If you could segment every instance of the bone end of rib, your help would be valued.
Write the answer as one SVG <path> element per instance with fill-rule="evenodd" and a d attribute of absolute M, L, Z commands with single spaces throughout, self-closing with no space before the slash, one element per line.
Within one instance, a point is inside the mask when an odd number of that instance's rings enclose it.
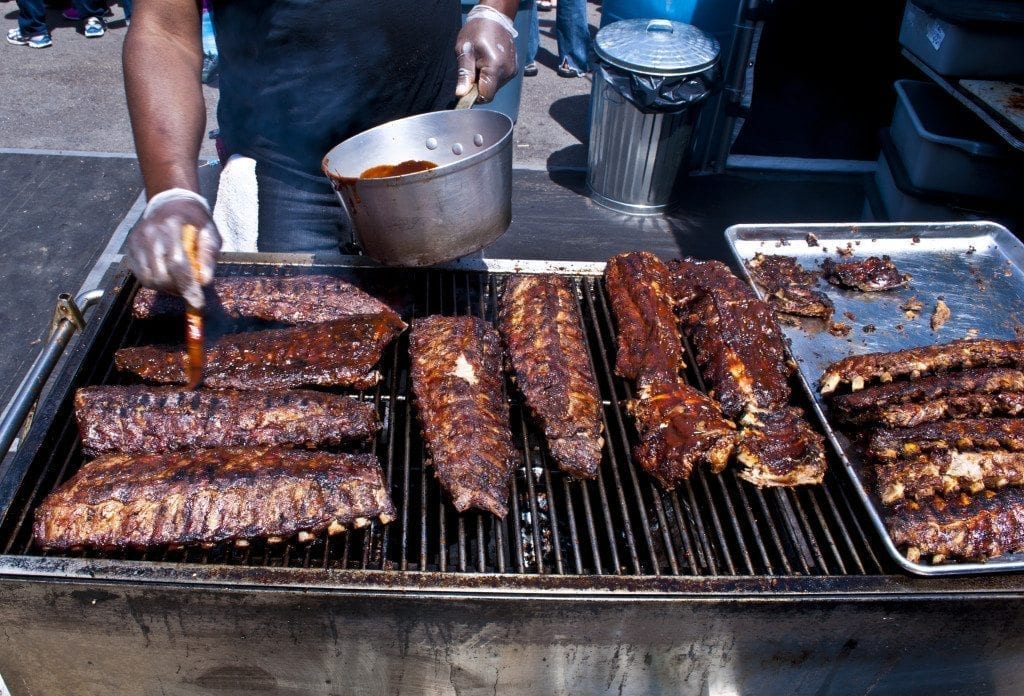
<path fill-rule="evenodd" d="M 297 538 L 299 543 L 308 543 L 313 541 L 317 536 L 308 531 L 298 531 Z"/>
<path fill-rule="evenodd" d="M 283 542 L 283 538 L 280 536 L 273 535 L 275 536 L 268 536 L 266 540 L 270 544 L 279 544 Z"/>
<path fill-rule="evenodd" d="M 238 548 L 246 548 L 250 546 L 250 542 L 245 539 L 238 539 L 234 541 L 234 546 Z"/>
<path fill-rule="evenodd" d="M 841 380 L 838 374 L 832 373 L 827 373 L 825 376 L 821 385 L 820 392 L 824 394 L 833 392 L 838 386 Z"/>
<path fill-rule="evenodd" d="M 334 536 L 341 533 L 345 531 L 346 527 L 337 520 L 333 520 L 327 528 L 327 532 L 329 536 Z"/>
<path fill-rule="evenodd" d="M 854 377 L 851 381 L 851 391 L 858 391 L 864 388 L 865 384 L 865 379 L 860 375 Z"/>

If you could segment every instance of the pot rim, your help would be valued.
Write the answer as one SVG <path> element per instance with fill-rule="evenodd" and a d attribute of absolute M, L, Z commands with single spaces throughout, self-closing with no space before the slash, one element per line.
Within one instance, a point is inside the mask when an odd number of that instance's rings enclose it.
<path fill-rule="evenodd" d="M 428 112 L 390 121 L 352 136 L 331 148 L 321 161 L 321 170 L 332 182 L 350 184 L 358 181 L 359 186 L 379 187 L 384 186 L 394 186 L 410 182 L 424 181 L 458 172 L 497 155 L 510 145 L 514 129 L 514 123 L 511 118 L 501 112 L 479 109 L 475 113 L 487 113 L 507 124 L 505 132 L 497 141 L 479 151 L 466 157 L 430 169 L 392 176 L 369 178 L 347 177 L 332 169 L 329 164 L 332 153 L 347 144 L 370 135 L 375 132 L 393 128 L 398 124 L 440 114 L 457 114 L 470 112 L 455 110 Z"/>

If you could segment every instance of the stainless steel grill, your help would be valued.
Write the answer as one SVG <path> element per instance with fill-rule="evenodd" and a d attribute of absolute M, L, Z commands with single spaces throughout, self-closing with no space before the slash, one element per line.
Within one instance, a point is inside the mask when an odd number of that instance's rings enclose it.
<path fill-rule="evenodd" d="M 404 334 L 382 357 L 383 381 L 374 389 L 358 396 L 377 405 L 385 426 L 373 445 L 384 468 L 398 512 L 397 520 L 300 545 L 294 538 L 278 545 L 255 542 L 243 549 L 232 545 L 117 553 L 84 552 L 78 558 L 120 561 L 194 564 L 487 575 L 758 577 L 868 575 L 890 572 L 863 513 L 834 472 L 822 486 L 797 489 L 757 489 L 732 474 L 711 475 L 701 470 L 671 494 L 663 491 L 631 460 L 635 431 L 622 403 L 632 397 L 629 385 L 614 375 L 614 320 L 599 276 L 573 275 L 592 359 L 603 399 L 606 443 L 599 479 L 591 482 L 570 481 L 548 458 L 541 433 L 527 420 L 510 383 L 511 426 L 524 460 L 513 481 L 510 512 L 504 521 L 485 513 L 456 514 L 424 462 L 423 446 L 409 391 L 407 338 Z M 178 327 L 133 320 L 129 307 L 135 284 L 123 270 L 37 411 L 35 425 L 18 452 L 0 472 L 0 553 L 25 558 L 45 556 L 31 545 L 32 511 L 48 493 L 74 473 L 82 462 L 71 405 L 72 392 L 78 385 L 122 382 L 112 365 L 112 353 L 121 346 L 181 339 Z M 235 262 L 220 265 L 221 275 L 331 273 L 352 277 L 359 285 L 395 296 L 406 318 L 431 314 L 473 314 L 493 321 L 503 274 L 468 270 L 401 271 L 335 266 L 299 266 Z M 689 375 L 695 385 L 704 388 L 696 374 Z"/>

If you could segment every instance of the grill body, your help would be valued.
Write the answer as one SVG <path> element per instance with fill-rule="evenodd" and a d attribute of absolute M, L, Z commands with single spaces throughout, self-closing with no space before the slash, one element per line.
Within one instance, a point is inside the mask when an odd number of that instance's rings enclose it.
<path fill-rule="evenodd" d="M 282 544 L 59 556 L 42 554 L 31 546 L 30 527 L 34 507 L 82 464 L 70 401 L 77 386 L 119 381 L 110 358 L 119 346 L 175 340 L 180 327 L 146 325 L 129 315 L 134 282 L 124 269 L 109 277 L 108 293 L 39 405 L 33 427 L 0 478 L 0 674 L 40 693 L 109 693 L 110 683 L 138 685 L 138 693 L 160 693 L 156 685 L 175 684 L 174 693 L 318 693 L 473 692 L 496 683 L 530 694 L 726 690 L 789 693 L 793 684 L 809 690 L 925 683 L 956 668 L 959 680 L 1012 687 L 1020 677 L 1010 669 L 1024 642 L 1017 634 L 1024 583 L 1018 575 L 929 581 L 895 574 L 838 471 L 830 473 L 824 486 L 798 490 L 758 490 L 733 476 L 699 473 L 673 493 L 662 492 L 630 459 L 634 431 L 623 406 L 630 388 L 614 375 L 614 323 L 597 267 L 575 276 L 580 312 L 603 400 L 607 443 L 599 481 L 571 482 L 548 461 L 540 432 L 527 419 L 511 384 L 512 428 L 524 465 L 516 472 L 509 515 L 504 521 L 474 511 L 460 516 L 443 497 L 424 458 L 409 387 L 406 336 L 401 337 L 380 361 L 385 380 L 359 397 L 375 403 L 386 425 L 373 445 L 389 481 L 399 519 L 300 546 L 293 538 Z M 337 273 L 394 302 L 407 318 L 433 313 L 474 314 L 493 321 L 504 270 L 391 270 L 260 261 L 230 256 L 218 272 L 236 274 Z"/>

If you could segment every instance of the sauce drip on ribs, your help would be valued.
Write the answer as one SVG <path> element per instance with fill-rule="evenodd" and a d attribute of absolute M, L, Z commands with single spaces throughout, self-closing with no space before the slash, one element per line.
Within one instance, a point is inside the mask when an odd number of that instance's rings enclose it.
<path fill-rule="evenodd" d="M 498 324 L 518 385 L 533 416 L 543 430 L 552 455 L 562 470 L 576 477 L 592 479 L 597 477 L 603 443 L 600 396 L 586 346 L 572 281 L 565 277 L 550 275 L 520 275 L 509 277 L 505 284 L 498 315 Z"/>
<path fill-rule="evenodd" d="M 618 330 L 617 374 L 634 381 L 637 388 L 636 398 L 628 407 L 635 419 L 640 441 L 633 451 L 635 460 L 666 489 L 671 490 L 690 476 L 695 463 L 705 461 L 715 471 L 722 471 L 735 447 L 735 425 L 723 416 L 719 404 L 684 381 L 679 372 L 684 367 L 681 338 L 674 312 L 671 282 L 667 267 L 657 257 L 647 252 L 632 252 L 611 257 L 606 266 L 605 279 Z"/>
<path fill-rule="evenodd" d="M 249 277 L 239 276 L 217 277 L 204 290 L 206 297 L 205 312 L 221 313 L 232 318 L 252 318 L 291 324 L 317 323 L 331 321 L 355 314 L 389 314 L 398 317 L 390 307 L 349 282 L 336 277 L 324 275 L 310 275 L 294 277 Z M 140 319 L 159 318 L 184 315 L 185 302 L 178 296 L 143 287 L 138 290 L 132 305 L 133 316 Z"/>
<path fill-rule="evenodd" d="M 333 321 L 291 328 L 249 332 L 225 336 L 207 348 L 203 379 L 205 386 L 251 390 L 305 385 L 371 387 L 379 381 L 381 375 L 373 369 L 387 345 L 406 327 L 394 314 L 371 315 L 355 315 Z M 115 354 L 115 363 L 120 370 L 131 372 L 151 382 L 183 384 L 187 382 L 188 354 L 180 348 L 156 346 L 121 348 Z"/>
<path fill-rule="evenodd" d="M 430 316 L 413 321 L 410 337 L 411 382 L 426 446 L 437 478 L 459 512 L 474 508 L 486 510 L 502 518 L 507 514 L 511 478 L 519 461 L 509 426 L 509 406 L 503 392 L 502 355 L 499 335 L 485 322 L 475 317 Z"/>
<path fill-rule="evenodd" d="M 75 398 L 75 412 L 84 452 L 89 456 L 109 452 L 141 453 L 230 446 L 299 445 L 310 447 L 339 444 L 345 441 L 370 438 L 382 427 L 373 404 L 338 395 L 306 390 L 241 391 L 235 390 L 182 390 L 176 387 L 95 386 L 78 389 Z"/>
<path fill-rule="evenodd" d="M 824 440 L 805 419 L 800 409 L 789 405 L 791 393 L 788 381 L 793 369 L 786 357 L 783 338 L 770 307 L 756 296 L 750 287 L 736 276 L 722 262 L 681 259 L 669 263 L 688 337 L 694 347 L 697 365 L 726 416 L 735 420 L 741 428 L 736 458 L 741 466 L 739 477 L 759 486 L 787 486 L 822 483 L 825 471 Z"/>
<path fill-rule="evenodd" d="M 87 463 L 70 479 L 43 501 L 36 511 L 32 538 L 41 549 L 144 547 L 168 544 L 215 543 L 224 541 L 266 537 L 284 538 L 296 533 L 341 532 L 349 525 L 364 526 L 374 517 L 387 524 L 396 515 L 376 456 L 369 454 L 337 454 L 266 448 L 222 448 L 163 454 L 109 454 Z"/>

